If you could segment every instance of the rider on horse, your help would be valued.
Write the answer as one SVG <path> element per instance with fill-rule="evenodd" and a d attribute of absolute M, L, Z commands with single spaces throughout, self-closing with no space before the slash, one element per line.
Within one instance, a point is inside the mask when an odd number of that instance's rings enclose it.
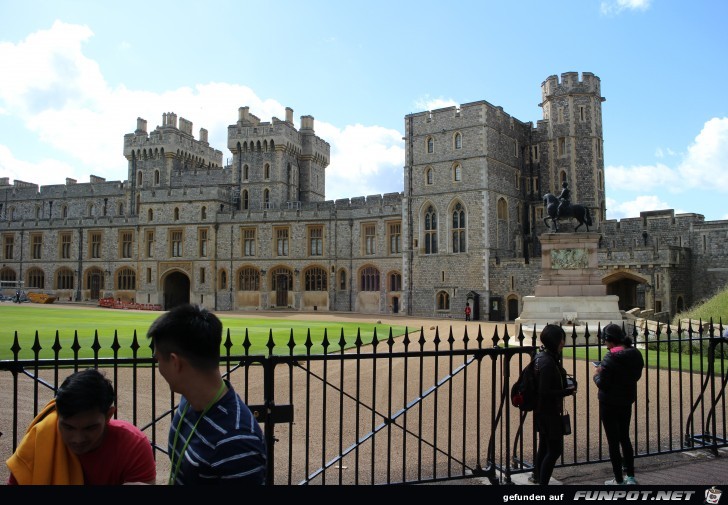
<path fill-rule="evenodd" d="M 563 189 L 558 197 L 559 203 L 556 214 L 557 220 L 560 216 L 563 207 L 565 209 L 569 207 L 570 203 L 570 195 L 571 191 L 568 188 L 568 183 L 564 181 L 562 184 Z"/>

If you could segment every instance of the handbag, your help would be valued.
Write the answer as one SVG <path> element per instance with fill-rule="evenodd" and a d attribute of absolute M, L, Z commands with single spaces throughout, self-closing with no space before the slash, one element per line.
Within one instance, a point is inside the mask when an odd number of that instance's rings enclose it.
<path fill-rule="evenodd" d="M 561 414 L 562 427 L 562 431 L 564 435 L 570 435 L 572 432 L 571 427 L 570 416 L 568 412 L 566 412 Z"/>

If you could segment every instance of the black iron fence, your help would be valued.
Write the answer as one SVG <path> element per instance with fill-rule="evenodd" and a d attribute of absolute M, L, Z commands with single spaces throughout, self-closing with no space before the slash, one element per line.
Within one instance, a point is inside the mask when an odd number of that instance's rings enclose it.
<path fill-rule="evenodd" d="M 422 328 L 396 337 L 391 334 L 382 338 L 374 332 L 371 344 L 363 345 L 361 337 L 347 343 L 342 334 L 336 341 L 337 351 L 328 353 L 332 341 L 325 334 L 322 353 L 313 353 L 311 339 L 296 343 L 292 334 L 284 349 L 269 339 L 267 355 L 250 355 L 248 336 L 226 335 L 221 363 L 227 378 L 255 412 L 264 429 L 269 449 L 268 484 L 314 484 L 318 485 L 420 483 L 486 476 L 493 483 L 510 483 L 513 474 L 531 471 L 536 439 L 531 416 L 523 416 L 509 402 L 510 386 L 537 346 L 536 329 L 510 336 L 505 325 L 503 333 L 468 335 L 441 334 L 439 327 L 428 341 Z M 629 328 L 648 365 L 640 382 L 632 427 L 636 458 L 697 449 L 716 451 L 727 444 L 725 393 L 728 352 L 722 326 L 708 323 L 655 333 Z M 92 358 L 80 358 L 78 339 L 64 344 L 57 335 L 52 342 L 36 336 L 33 348 L 35 359 L 18 359 L 21 349 L 16 336 L 11 350 L 16 359 L 0 361 L 0 386 L 9 404 L 0 409 L 0 449 L 5 460 L 17 445 L 35 414 L 53 397 L 54 390 L 71 371 L 89 367 L 103 368 L 117 388 L 118 417 L 130 420 L 148 434 L 157 458 L 160 483 L 168 471 L 167 430 L 177 400 L 161 377 L 152 358 L 138 356 L 141 345 L 134 334 L 130 358 L 121 358 L 117 339 L 105 349 L 96 339 Z M 592 361 L 606 352 L 597 336 L 573 326 L 564 353 L 564 366 L 579 384 L 578 392 L 566 402 L 573 421 L 573 434 L 565 438 L 564 453 L 556 468 L 609 461 L 605 438 L 599 424 L 597 392 L 592 382 Z M 64 345 L 74 350 L 74 359 L 59 359 Z M 52 347 L 54 359 L 39 359 L 41 351 Z"/>

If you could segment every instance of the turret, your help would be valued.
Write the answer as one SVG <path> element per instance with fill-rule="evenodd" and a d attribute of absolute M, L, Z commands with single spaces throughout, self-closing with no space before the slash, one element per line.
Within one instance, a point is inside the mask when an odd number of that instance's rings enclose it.
<path fill-rule="evenodd" d="M 595 220 L 595 227 L 605 214 L 603 141 L 601 103 L 606 100 L 601 96 L 600 79 L 591 73 L 583 72 L 580 80 L 577 72 L 561 73 L 561 80 L 553 74 L 541 84 L 543 116 L 544 121 L 539 121 L 535 137 L 539 144 L 539 156 L 541 163 L 541 192 L 557 193 L 564 181 L 568 182 L 572 191 L 572 201 L 589 207 Z"/>

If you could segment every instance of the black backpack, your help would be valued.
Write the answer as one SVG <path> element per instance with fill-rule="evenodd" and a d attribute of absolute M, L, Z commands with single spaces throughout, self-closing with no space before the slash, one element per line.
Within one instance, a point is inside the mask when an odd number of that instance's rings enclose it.
<path fill-rule="evenodd" d="M 535 365 L 535 357 L 529 364 L 524 367 L 516 381 L 511 388 L 511 402 L 513 406 L 525 412 L 533 411 L 536 404 L 536 388 Z"/>

